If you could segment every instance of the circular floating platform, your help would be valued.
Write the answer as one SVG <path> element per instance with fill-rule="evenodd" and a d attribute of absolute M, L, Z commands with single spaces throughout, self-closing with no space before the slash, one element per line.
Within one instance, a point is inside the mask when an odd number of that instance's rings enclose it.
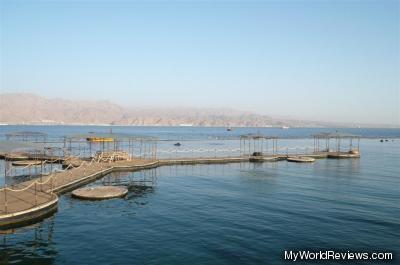
<path fill-rule="evenodd" d="M 125 187 L 111 186 L 97 186 L 99 187 L 95 187 L 83 188 L 72 191 L 72 196 L 73 196 L 80 199 L 93 200 L 100 200 L 107 199 L 124 197 L 128 192 L 128 191 Z"/>
<path fill-rule="evenodd" d="M 305 163 L 310 162 L 314 162 L 315 160 L 315 158 L 310 157 L 294 156 L 292 157 L 287 157 L 287 161 L 292 162 Z"/>
<path fill-rule="evenodd" d="M 360 158 L 360 154 L 359 151 L 355 150 L 351 150 L 350 152 L 332 152 L 328 153 L 327 157 L 330 158 L 338 159 L 345 158 Z"/>

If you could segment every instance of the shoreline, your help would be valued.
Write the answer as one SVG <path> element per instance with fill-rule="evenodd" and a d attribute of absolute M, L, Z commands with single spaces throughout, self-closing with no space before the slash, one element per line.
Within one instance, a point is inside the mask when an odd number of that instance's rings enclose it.
<path fill-rule="evenodd" d="M 190 128 L 231 128 L 233 129 L 238 128 L 243 129 L 241 128 L 268 129 L 280 129 L 284 130 L 297 129 L 356 129 L 395 129 L 393 130 L 400 129 L 400 126 L 392 125 L 380 125 L 372 126 L 374 125 L 364 126 L 359 127 L 357 126 L 297 126 L 293 125 L 288 128 L 282 128 L 282 126 L 262 126 L 264 127 L 256 126 L 242 126 L 220 125 L 215 126 L 209 125 L 210 126 L 194 125 L 189 126 L 177 125 L 148 124 L 137 125 L 139 124 L 111 124 L 103 123 L 105 124 L 97 123 L 83 123 L 21 123 L 0 123 L 0 126 L 71 126 L 82 127 L 86 126 L 107 127 L 167 127 Z"/>

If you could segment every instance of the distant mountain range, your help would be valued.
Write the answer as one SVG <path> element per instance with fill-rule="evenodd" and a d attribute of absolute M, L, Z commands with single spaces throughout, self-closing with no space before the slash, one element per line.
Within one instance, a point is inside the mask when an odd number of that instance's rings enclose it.
<path fill-rule="evenodd" d="M 62 99 L 51 99 L 32 94 L 22 93 L 12 93 L 8 94 L 0 94 L 0 123 L 5 124 L 47 124 L 106 125 L 146 125 L 169 126 L 196 126 L 251 127 L 328 127 L 332 126 L 351 127 L 355 125 L 345 124 L 338 124 L 292 120 L 285 120 L 275 119 L 268 116 L 252 113 L 229 109 L 177 108 L 127 108 L 108 101 L 78 101 Z"/>

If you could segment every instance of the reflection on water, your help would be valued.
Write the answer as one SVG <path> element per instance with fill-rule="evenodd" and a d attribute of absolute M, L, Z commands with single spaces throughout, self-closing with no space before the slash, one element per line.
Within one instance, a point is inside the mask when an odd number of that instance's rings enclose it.
<path fill-rule="evenodd" d="M 0 264 L 38 264 L 43 265 L 54 264 L 56 258 L 58 254 L 56 249 L 56 245 L 53 241 L 53 237 L 55 222 L 55 217 L 53 216 L 39 223 L 27 227 L 16 229 L 18 230 L 11 229 L 6 231 L 2 231 L 1 235 L 0 250 Z"/>
<path fill-rule="evenodd" d="M 124 186 L 128 187 L 135 186 L 147 186 L 145 185 L 153 186 L 156 184 L 157 178 L 157 168 L 134 172 L 115 172 L 111 173 L 104 177 L 99 181 L 95 182 L 94 185 L 97 185 L 101 184 L 105 186 Z"/>
<path fill-rule="evenodd" d="M 141 171 L 135 172 L 115 172 L 111 173 L 93 184 L 94 186 L 98 185 L 111 186 L 124 186 L 128 189 L 128 193 L 125 199 L 128 200 L 132 200 L 141 197 L 145 198 L 147 194 L 155 192 L 155 187 L 157 180 L 157 176 L 158 168 Z M 146 202 L 141 201 L 140 204 L 146 204 Z"/>
<path fill-rule="evenodd" d="M 155 192 L 155 187 L 157 182 L 158 176 L 157 176 L 159 168 L 154 168 L 145 170 L 133 172 L 113 172 L 109 174 L 101 179 L 89 185 L 90 186 L 123 186 L 128 189 L 128 193 L 124 198 L 128 203 L 132 203 L 140 205 L 145 205 L 148 203 L 147 196 L 150 194 Z"/>
<path fill-rule="evenodd" d="M 356 158 L 354 159 L 319 159 L 314 162 L 311 168 L 313 169 L 313 174 L 319 175 L 334 176 L 335 178 L 356 176 L 356 175 L 360 174 L 360 159 Z M 307 166 L 307 164 L 304 165 Z"/>
<path fill-rule="evenodd" d="M 128 188 L 129 192 L 126 198 L 128 200 L 136 199 L 139 197 L 145 198 L 149 193 L 154 193 L 156 187 L 147 185 L 139 184 L 141 185 L 129 185 Z M 137 201 L 137 203 L 139 203 L 142 205 L 147 204 L 147 201 L 143 201 Z"/>

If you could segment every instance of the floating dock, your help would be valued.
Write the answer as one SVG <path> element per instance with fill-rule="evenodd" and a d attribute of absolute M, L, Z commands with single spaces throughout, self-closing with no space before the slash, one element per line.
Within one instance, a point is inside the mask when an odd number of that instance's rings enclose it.
<path fill-rule="evenodd" d="M 285 159 L 290 162 L 303 163 L 311 163 L 315 161 L 315 158 L 302 156 L 290 156 Z"/>
<path fill-rule="evenodd" d="M 22 160 L 20 161 L 16 161 L 12 162 L 12 165 L 15 166 L 29 166 L 40 165 L 45 162 L 37 160 Z"/>
<path fill-rule="evenodd" d="M 360 156 L 359 152 L 331 152 L 327 154 L 327 157 L 330 158 L 340 159 L 347 158 L 360 158 Z"/>
<path fill-rule="evenodd" d="M 293 159 L 285 155 L 276 155 L 272 156 L 254 156 L 203 158 L 163 159 L 157 160 L 135 159 L 127 161 L 103 162 L 91 162 L 81 161 L 79 166 L 36 179 L 17 184 L 11 187 L 4 188 L 0 190 L 0 228 L 7 228 L 24 225 L 54 213 L 57 209 L 58 195 L 76 189 L 96 180 L 114 171 L 135 171 L 169 165 L 210 164 L 253 162 L 288 160 Z M 316 158 L 332 157 L 337 158 L 337 154 L 323 153 L 319 153 L 314 155 L 305 155 L 297 156 L 295 160 L 299 160 L 310 162 Z M 353 156 L 346 156 L 343 158 L 357 158 L 360 154 L 349 154 Z"/>

